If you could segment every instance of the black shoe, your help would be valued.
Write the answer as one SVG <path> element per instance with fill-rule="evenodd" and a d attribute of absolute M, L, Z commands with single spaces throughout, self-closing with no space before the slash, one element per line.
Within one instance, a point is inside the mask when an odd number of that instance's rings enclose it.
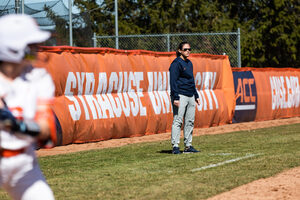
<path fill-rule="evenodd" d="M 190 147 L 186 147 L 183 152 L 184 153 L 196 153 L 201 152 L 197 150 L 192 146 L 188 146 Z"/>
<path fill-rule="evenodd" d="M 179 147 L 173 147 L 172 154 L 181 154 Z"/>

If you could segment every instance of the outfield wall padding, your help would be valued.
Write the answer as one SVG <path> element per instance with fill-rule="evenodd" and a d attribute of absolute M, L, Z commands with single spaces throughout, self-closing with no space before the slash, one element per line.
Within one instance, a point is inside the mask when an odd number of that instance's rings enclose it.
<path fill-rule="evenodd" d="M 260 121 L 300 116 L 300 88 L 299 86 L 300 70 L 293 68 L 284 68 L 280 69 L 276 68 L 233 68 L 233 73 L 235 85 L 236 99 L 236 104 L 234 120 L 232 121 L 239 122 L 247 121 L 245 115 L 248 115 L 255 110 L 255 117 L 251 116 L 252 121 Z"/>
<path fill-rule="evenodd" d="M 45 66 L 52 76 L 56 87 L 56 95 L 53 108 L 61 127 L 62 133 L 62 145 L 73 143 L 81 143 L 105 140 L 113 138 L 132 137 L 166 132 L 170 131 L 173 118 L 169 92 L 169 66 L 175 58 L 175 52 L 164 53 L 139 50 L 119 50 L 107 48 L 48 47 L 47 47 L 43 47 L 39 55 L 41 61 L 48 60 Z M 235 106 L 235 97 L 232 73 L 228 57 L 223 55 L 191 54 L 190 59 L 193 63 L 196 87 L 202 104 L 196 107 L 195 128 L 221 125 L 231 123 Z"/>
<path fill-rule="evenodd" d="M 233 123 L 246 122 L 255 120 L 257 108 L 257 97 L 256 84 L 252 71 L 246 71 L 233 71 L 233 76 L 234 86 L 236 97 L 236 104 L 235 111 L 233 119 Z"/>

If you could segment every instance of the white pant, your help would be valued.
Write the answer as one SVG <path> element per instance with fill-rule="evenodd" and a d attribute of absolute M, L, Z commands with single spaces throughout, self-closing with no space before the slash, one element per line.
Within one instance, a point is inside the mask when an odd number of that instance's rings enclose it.
<path fill-rule="evenodd" d="M 18 200 L 41 200 L 39 199 L 48 200 L 54 200 L 54 196 L 52 191 L 48 185 L 39 167 L 33 148 L 28 148 L 25 153 L 15 156 L 7 158 L 0 157 L 0 186 L 4 188 L 9 194 L 13 199 Z"/>
<path fill-rule="evenodd" d="M 180 99 L 179 100 L 180 102 L 178 107 L 173 104 L 173 121 L 171 133 L 171 142 L 173 147 L 179 147 L 181 129 L 183 122 L 184 124 L 184 129 L 183 127 L 184 137 L 184 143 L 185 147 L 188 147 L 192 145 L 192 135 L 194 127 L 195 111 L 196 105 L 194 96 L 190 97 L 182 95 L 179 95 Z"/>

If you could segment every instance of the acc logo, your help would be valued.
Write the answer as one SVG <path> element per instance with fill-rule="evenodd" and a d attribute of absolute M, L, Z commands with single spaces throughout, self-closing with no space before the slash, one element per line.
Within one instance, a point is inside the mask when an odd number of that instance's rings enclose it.
<path fill-rule="evenodd" d="M 257 98 L 256 87 L 254 77 L 251 71 L 243 71 L 241 72 L 233 72 L 235 90 L 236 98 L 236 104 L 234 117 L 233 122 L 238 122 L 253 121 L 255 118 L 256 112 Z"/>

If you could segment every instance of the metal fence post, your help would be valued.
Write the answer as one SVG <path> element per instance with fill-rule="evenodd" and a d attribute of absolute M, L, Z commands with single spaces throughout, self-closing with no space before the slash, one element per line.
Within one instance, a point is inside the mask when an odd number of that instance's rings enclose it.
<path fill-rule="evenodd" d="M 170 52 L 170 34 L 167 34 L 167 51 Z"/>
<path fill-rule="evenodd" d="M 241 54 L 240 39 L 240 28 L 238 28 L 238 32 L 237 45 L 237 49 L 238 63 L 238 67 L 241 68 Z"/>
<path fill-rule="evenodd" d="M 72 46 L 73 46 L 73 37 L 72 22 L 72 0 L 69 0 L 68 4 L 69 8 L 69 45 Z"/>
<path fill-rule="evenodd" d="M 118 0 L 116 0 L 114 1 L 115 5 L 114 3 L 115 7 L 115 34 L 116 38 L 114 39 L 116 39 L 115 44 L 116 45 L 115 48 L 118 49 L 119 49 L 119 45 L 118 30 Z"/>
<path fill-rule="evenodd" d="M 20 13 L 20 7 L 19 2 L 20 4 L 19 0 L 15 0 L 15 12 L 16 14 Z"/>
<path fill-rule="evenodd" d="M 93 47 L 97 47 L 97 42 L 96 33 L 94 32 L 93 36 L 92 40 L 93 38 Z"/>
<path fill-rule="evenodd" d="M 25 14 L 25 9 L 24 6 L 25 8 L 24 1 L 26 0 L 22 0 L 21 9 L 22 7 L 22 14 Z"/>

